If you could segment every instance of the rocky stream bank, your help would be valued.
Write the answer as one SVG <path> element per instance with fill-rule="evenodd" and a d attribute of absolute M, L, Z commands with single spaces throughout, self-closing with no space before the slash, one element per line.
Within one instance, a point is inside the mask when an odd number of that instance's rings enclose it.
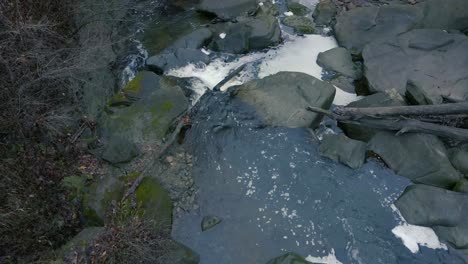
<path fill-rule="evenodd" d="M 65 258 L 78 249 L 86 251 L 107 221 L 106 212 L 117 204 L 137 207 L 142 218 L 154 221 L 156 229 L 170 230 L 176 245 L 162 259 L 162 263 L 270 263 L 468 263 L 468 148 L 466 144 L 428 134 L 408 133 L 402 135 L 357 125 L 337 122 L 306 110 L 308 106 L 330 109 L 340 104 L 356 107 L 419 105 L 465 102 L 468 98 L 468 0 L 389 1 L 223 0 L 187 1 L 168 2 L 157 24 L 147 24 L 141 41 L 151 55 L 132 80 L 106 102 L 96 122 L 96 129 L 82 136 L 92 154 L 105 161 L 106 172 L 90 183 L 75 179 L 81 187 L 84 217 L 88 227 L 61 250 Z M 220 81 L 239 66 L 245 67 L 218 91 L 210 90 Z M 295 43 L 306 43 L 296 50 L 282 51 Z M 312 55 L 322 41 L 332 44 Z M 287 66 L 291 64 L 306 61 L 295 68 Z M 132 186 L 137 187 L 129 196 L 125 195 Z M 313 67 L 319 69 L 318 76 L 313 76 Z"/>

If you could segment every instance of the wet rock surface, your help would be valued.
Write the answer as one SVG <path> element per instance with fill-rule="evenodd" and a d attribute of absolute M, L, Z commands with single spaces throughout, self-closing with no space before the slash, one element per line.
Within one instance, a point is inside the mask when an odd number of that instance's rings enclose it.
<path fill-rule="evenodd" d="M 257 109 L 258 115 L 262 117 L 269 125 L 293 127 L 316 127 L 322 118 L 318 115 L 305 110 L 307 106 L 313 106 L 325 108 L 329 108 L 333 100 L 335 93 L 335 89 L 329 84 L 319 80 L 307 74 L 294 72 L 281 72 L 274 75 L 266 77 L 263 79 L 251 81 L 239 87 L 236 92 L 236 97 Z"/>
<path fill-rule="evenodd" d="M 408 32 L 397 37 L 381 41 L 376 41 L 366 46 L 363 52 L 365 74 L 371 92 L 385 91 L 391 89 L 397 89 L 402 94 L 408 93 L 410 99 L 418 104 L 441 104 L 445 98 L 452 101 L 464 101 L 468 96 L 466 67 L 468 62 L 468 37 L 460 34 L 451 34 L 440 30 L 422 29 Z"/>
<path fill-rule="evenodd" d="M 459 172 L 455 170 L 449 160 L 447 152 L 443 143 L 435 136 L 427 134 L 419 134 L 413 133 L 397 136 L 390 132 L 379 132 L 369 141 L 368 149 L 383 159 L 386 164 L 398 174 L 408 178 L 415 182 L 450 189 L 457 183 L 460 178 Z"/>
<path fill-rule="evenodd" d="M 344 48 L 336 48 L 320 53 L 317 58 L 317 64 L 327 70 L 333 71 L 344 76 L 357 80 L 362 77 L 362 72 L 360 68 L 353 62 L 350 52 Z"/>
<path fill-rule="evenodd" d="M 364 163 L 366 155 L 366 143 L 359 141 L 350 139 L 341 133 L 340 135 L 324 135 L 319 150 L 322 155 L 336 161 L 341 162 L 354 169 L 360 168 Z"/>
<path fill-rule="evenodd" d="M 249 12 L 253 12 L 257 6 L 257 0 L 240 0 L 236 1 L 226 0 L 202 0 L 197 9 L 203 12 L 211 13 L 222 19 L 228 20 L 239 16 L 248 14 Z"/>
<path fill-rule="evenodd" d="M 294 16 L 289 16 L 283 19 L 283 24 L 289 27 L 293 28 L 294 32 L 298 34 L 311 34 L 315 33 L 315 25 L 313 21 L 309 18 L 307 17 L 292 15 Z"/>

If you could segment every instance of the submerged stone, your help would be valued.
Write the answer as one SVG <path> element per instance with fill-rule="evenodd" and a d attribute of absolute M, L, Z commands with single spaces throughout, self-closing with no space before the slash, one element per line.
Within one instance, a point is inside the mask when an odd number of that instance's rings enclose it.
<path fill-rule="evenodd" d="M 359 141 L 351 139 L 342 134 L 338 135 L 331 135 L 325 134 L 321 144 L 319 150 L 322 155 L 339 162 L 341 162 L 354 169 L 360 168 L 364 164 L 366 153 L 366 143 Z"/>
<path fill-rule="evenodd" d="M 205 216 L 202 221 L 201 224 L 202 231 L 205 231 L 212 228 L 222 222 L 222 219 L 216 216 Z"/>
<path fill-rule="evenodd" d="M 309 18 L 301 16 L 297 16 L 293 15 L 294 16 L 290 16 L 283 19 L 283 24 L 290 27 L 294 29 L 294 31 L 298 34 L 311 34 L 315 33 L 315 25 L 313 21 Z"/>
<path fill-rule="evenodd" d="M 368 149 L 382 158 L 387 165 L 398 174 L 408 178 L 415 182 L 450 189 L 460 180 L 460 174 L 453 167 L 448 158 L 448 155 L 444 145 L 435 135 L 411 133 L 398 136 L 391 132 L 379 132 L 369 141 Z"/>
<path fill-rule="evenodd" d="M 236 93 L 236 97 L 247 103 L 256 109 L 258 114 L 267 124 L 275 126 L 300 127 L 316 127 L 322 118 L 322 116 L 305 110 L 307 106 L 313 106 L 328 109 L 332 104 L 335 94 L 335 88 L 330 84 L 317 79 L 314 77 L 303 73 L 295 72 L 281 72 L 261 79 L 250 81 L 240 86 Z"/>
<path fill-rule="evenodd" d="M 287 253 L 283 255 L 273 259 L 267 262 L 266 264 L 306 264 L 310 263 L 296 253 Z"/>

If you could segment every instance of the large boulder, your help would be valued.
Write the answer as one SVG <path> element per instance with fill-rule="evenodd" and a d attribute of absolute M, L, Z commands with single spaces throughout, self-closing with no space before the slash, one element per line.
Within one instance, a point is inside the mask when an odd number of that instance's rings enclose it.
<path fill-rule="evenodd" d="M 423 185 L 413 185 L 408 187 L 401 196 L 395 203 L 395 205 L 399 210 L 407 222 L 411 224 L 430 227 L 435 226 L 441 226 L 454 227 L 465 221 L 468 214 L 468 202 L 468 196 L 455 192 L 435 187 Z"/>
<path fill-rule="evenodd" d="M 340 46 L 347 48 L 353 55 L 359 55 L 366 44 L 376 40 L 382 39 L 400 34 L 408 31 L 420 23 L 423 17 L 423 13 L 420 7 L 408 5 L 389 5 L 380 7 L 375 6 L 358 8 L 342 13 L 336 18 L 336 24 L 334 27 L 337 40 Z"/>
<path fill-rule="evenodd" d="M 465 144 L 449 150 L 449 156 L 452 163 L 454 167 L 464 174 L 468 176 L 468 144 Z"/>
<path fill-rule="evenodd" d="M 236 23 L 228 23 L 226 27 L 220 31 L 220 35 L 214 39 L 211 45 L 211 48 L 216 51 L 238 54 L 246 53 L 250 51 L 261 50 L 279 44 L 281 41 L 281 30 L 278 22 L 275 17 L 268 15 L 262 15 L 254 18 L 250 17 L 241 19 Z"/>
<path fill-rule="evenodd" d="M 165 77 L 161 77 L 152 72 L 145 71 L 140 73 L 124 88 L 110 99 L 105 112 L 103 113 L 98 121 L 98 132 L 100 139 L 100 145 L 94 146 L 90 145 L 90 151 L 100 157 L 114 165 L 123 166 L 134 158 L 140 154 L 139 147 L 144 144 L 160 144 L 173 120 L 185 111 L 189 106 L 188 101 L 179 85 L 173 78 Z"/>
<path fill-rule="evenodd" d="M 321 0 L 316 6 L 316 7 L 313 14 L 314 21 L 316 25 L 323 26 L 327 26 L 331 24 L 337 13 L 337 8 L 335 4 L 330 0 Z"/>
<path fill-rule="evenodd" d="M 392 106 L 399 106 L 406 105 L 402 97 L 395 92 L 388 91 L 384 93 L 377 93 L 363 98 L 363 99 L 350 103 L 347 107 L 369 107 Z M 354 124 L 339 123 L 340 128 L 344 131 L 347 136 L 353 139 L 364 141 L 368 141 L 380 130 L 367 127 Z"/>
<path fill-rule="evenodd" d="M 309 18 L 308 17 L 300 16 L 292 15 L 294 16 L 289 16 L 283 19 L 283 24 L 290 27 L 294 29 L 294 31 L 298 34 L 311 34 L 315 33 L 315 25 L 313 21 Z"/>
<path fill-rule="evenodd" d="M 199 49 L 205 46 L 209 43 L 213 36 L 213 35 L 212 31 L 206 28 L 200 28 L 187 35 L 184 36 L 175 41 L 172 45 L 165 49 L 162 53 L 168 53 L 176 51 L 178 49 Z"/>
<path fill-rule="evenodd" d="M 418 29 L 389 39 L 373 42 L 365 47 L 363 52 L 365 75 L 371 92 L 375 92 L 395 89 L 402 95 L 407 94 L 409 99 L 414 103 L 421 104 L 440 104 L 445 99 L 456 101 L 465 101 L 468 97 L 468 75 L 465 70 L 468 66 L 468 37 L 461 34 L 449 33 L 442 30 L 428 29 Z"/>
<path fill-rule="evenodd" d="M 468 249 L 468 220 L 468 195 L 450 191 L 434 187 L 422 185 L 414 185 L 408 187 L 399 199 L 395 203 L 396 207 L 398 208 L 405 219 L 411 224 L 432 227 L 441 240 L 449 243 L 456 248 L 463 249 Z"/>
<path fill-rule="evenodd" d="M 266 123 L 276 126 L 299 127 L 316 127 L 321 120 L 322 116 L 305 110 L 307 106 L 313 106 L 328 109 L 331 105 L 333 101 L 335 93 L 335 88 L 331 85 L 307 74 L 296 72 L 281 72 L 258 80 L 253 80 L 242 85 L 236 92 L 236 97 L 250 105 L 256 109 L 258 114 Z"/>
<path fill-rule="evenodd" d="M 366 155 L 366 143 L 359 141 L 351 139 L 342 134 L 340 135 L 327 134 L 323 136 L 323 138 L 319 150 L 322 155 L 336 161 L 341 162 L 354 169 L 360 168 L 364 163 Z"/>
<path fill-rule="evenodd" d="M 427 0 L 421 6 L 425 15 L 425 16 L 420 26 L 422 28 L 434 28 L 450 30 L 457 30 L 466 31 L 468 28 L 468 1 L 464 0 L 446 0 L 442 1 L 438 0 Z"/>
<path fill-rule="evenodd" d="M 336 72 L 344 76 L 357 80 L 362 77 L 362 72 L 360 68 L 352 61 L 352 57 L 349 51 L 345 48 L 337 47 L 324 52 L 319 53 L 317 59 L 317 64 L 327 70 Z"/>
<path fill-rule="evenodd" d="M 197 9 L 202 12 L 211 13 L 222 19 L 229 20 L 249 13 L 254 12 L 258 5 L 257 0 L 238 0 L 234 1 L 230 0 L 202 0 Z"/>
<path fill-rule="evenodd" d="M 371 140 L 368 145 L 368 149 L 379 156 L 390 168 L 400 175 L 408 178 L 415 182 L 450 189 L 460 180 L 460 173 L 453 167 L 448 158 L 447 152 L 443 143 L 435 136 L 427 134 L 423 134 L 411 133 L 398 136 L 391 132 L 378 132 Z"/>

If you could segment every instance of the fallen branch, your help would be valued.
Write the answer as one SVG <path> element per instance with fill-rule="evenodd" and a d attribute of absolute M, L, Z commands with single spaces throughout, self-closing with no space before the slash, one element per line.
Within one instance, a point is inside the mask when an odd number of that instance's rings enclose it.
<path fill-rule="evenodd" d="M 222 87 L 223 86 L 232 79 L 244 69 L 247 64 L 247 62 L 236 69 L 226 76 L 223 80 L 213 87 L 213 91 L 220 91 L 220 90 Z"/>
<path fill-rule="evenodd" d="M 468 114 L 468 105 L 467 101 L 462 103 L 455 103 L 435 105 L 424 105 L 402 106 L 376 107 L 337 107 L 334 112 L 339 115 L 369 116 L 376 117 L 390 116 L 407 115 L 447 115 Z"/>
<path fill-rule="evenodd" d="M 394 131 L 398 131 L 396 135 L 400 135 L 411 132 L 420 133 L 426 133 L 462 141 L 468 141 L 468 130 L 459 128 L 424 122 L 413 119 L 384 118 L 364 117 L 360 114 L 348 113 L 345 116 L 331 111 L 309 106 L 307 110 L 316 113 L 323 114 L 333 119 L 343 123 L 354 124 L 374 128 Z"/>

